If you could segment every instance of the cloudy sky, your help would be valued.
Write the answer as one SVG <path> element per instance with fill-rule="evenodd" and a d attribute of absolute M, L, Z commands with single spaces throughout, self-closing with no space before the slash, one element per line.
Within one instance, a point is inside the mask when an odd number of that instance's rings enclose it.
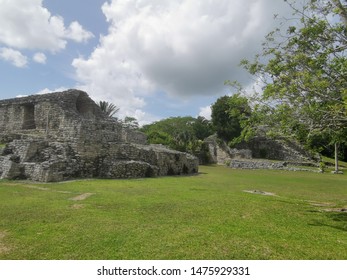
<path fill-rule="evenodd" d="M 220 96 L 230 93 L 230 89 L 223 85 L 225 80 L 237 80 L 245 86 L 251 85 L 252 81 L 246 72 L 238 66 L 241 59 L 253 57 L 258 52 L 265 35 L 279 23 L 273 19 L 274 14 L 286 15 L 290 12 L 283 0 L 177 0 L 173 1 L 151 0 L 0 0 L 0 98 L 4 99 L 24 95 L 65 90 L 71 88 L 83 89 L 96 101 L 103 100 L 111 102 L 121 108 L 119 117 L 130 116 L 136 117 L 142 124 L 172 116 L 208 116 L 210 105 Z"/>

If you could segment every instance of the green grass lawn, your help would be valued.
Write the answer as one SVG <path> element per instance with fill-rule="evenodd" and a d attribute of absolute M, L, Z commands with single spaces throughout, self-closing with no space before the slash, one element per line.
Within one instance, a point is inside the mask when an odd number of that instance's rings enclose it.
<path fill-rule="evenodd" d="M 223 167 L 209 166 L 201 166 L 199 176 L 172 177 L 132 180 L 89 180 L 47 184 L 42 184 L 17 181 L 0 181 L 0 259 L 347 259 L 347 212 L 331 210 L 339 208 L 347 208 L 347 175 L 341 175 L 262 170 L 235 170 Z M 243 190 L 257 190 L 274 193 L 275 196 L 248 193 Z M 83 194 L 87 194 L 83 200 L 71 200 Z"/>

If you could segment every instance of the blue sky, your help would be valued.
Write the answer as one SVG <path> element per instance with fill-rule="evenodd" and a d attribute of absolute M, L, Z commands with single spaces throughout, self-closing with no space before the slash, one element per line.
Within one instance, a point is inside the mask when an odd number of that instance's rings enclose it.
<path fill-rule="evenodd" d="M 253 82 L 245 71 L 237 65 L 242 58 L 251 58 L 260 51 L 260 47 L 265 35 L 279 23 L 273 20 L 273 14 L 287 15 L 290 11 L 284 1 L 262 0 L 180 0 L 174 1 L 146 0 L 0 0 L 0 99 L 11 98 L 18 96 L 57 91 L 72 88 L 84 89 L 95 101 L 104 100 L 114 103 L 120 108 L 119 117 L 134 116 L 143 124 L 171 116 L 209 116 L 209 106 L 220 96 L 231 93 L 229 88 L 224 86 L 224 80 L 239 80 L 245 87 L 252 86 Z"/>

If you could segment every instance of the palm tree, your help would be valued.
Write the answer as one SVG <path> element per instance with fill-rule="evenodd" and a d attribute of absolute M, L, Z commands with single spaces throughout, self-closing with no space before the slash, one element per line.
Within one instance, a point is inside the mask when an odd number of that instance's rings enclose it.
<path fill-rule="evenodd" d="M 99 101 L 98 105 L 103 113 L 108 117 L 112 117 L 115 114 L 121 109 L 117 107 L 117 106 L 112 103 L 110 103 L 106 101 Z"/>

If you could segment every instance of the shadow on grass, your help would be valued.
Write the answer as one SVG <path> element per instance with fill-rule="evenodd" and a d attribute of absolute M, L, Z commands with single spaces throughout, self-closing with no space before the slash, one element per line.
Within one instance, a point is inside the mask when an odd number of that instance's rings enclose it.
<path fill-rule="evenodd" d="M 339 230 L 347 232 L 347 212 L 326 212 L 328 213 L 324 213 L 326 218 L 327 218 L 333 221 L 335 223 L 333 224 L 326 223 L 316 220 L 312 223 L 308 225 L 312 226 L 318 226 L 323 227 L 321 226 L 333 228 Z M 314 211 L 309 211 L 312 212 L 316 212 Z"/>

